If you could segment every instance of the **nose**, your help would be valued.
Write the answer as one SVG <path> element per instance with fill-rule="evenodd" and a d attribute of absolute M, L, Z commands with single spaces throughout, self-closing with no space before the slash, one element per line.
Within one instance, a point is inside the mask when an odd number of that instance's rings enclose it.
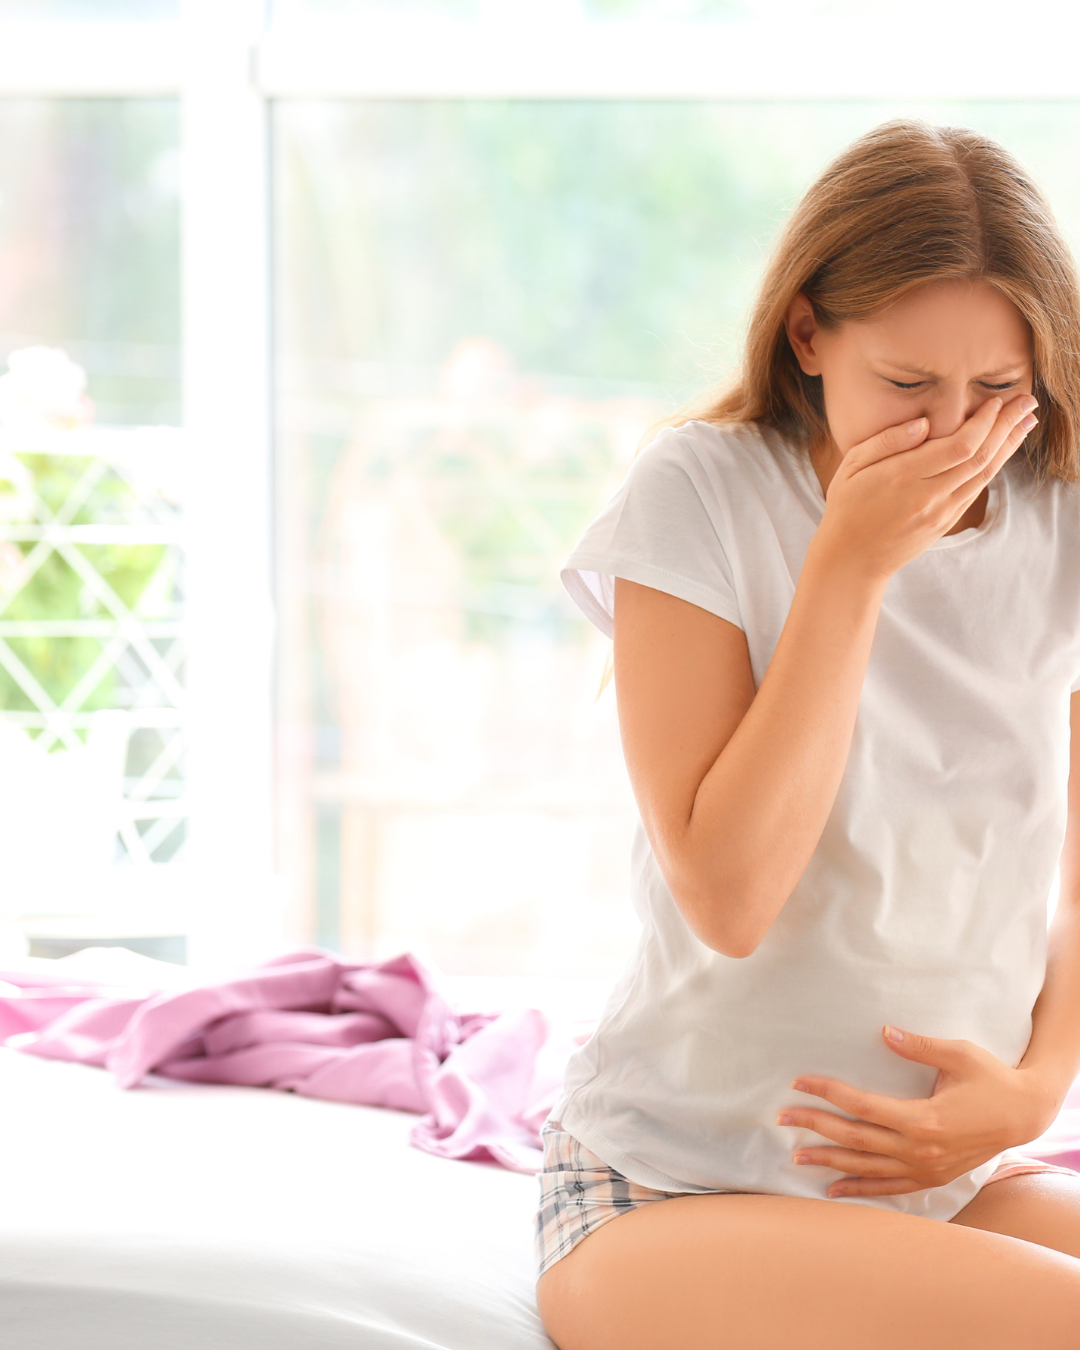
<path fill-rule="evenodd" d="M 930 424 L 929 438 L 939 438 L 955 434 L 983 403 L 994 396 L 991 392 L 972 389 L 970 385 L 956 386 L 943 383 L 933 393 L 924 414 L 928 417 Z"/>

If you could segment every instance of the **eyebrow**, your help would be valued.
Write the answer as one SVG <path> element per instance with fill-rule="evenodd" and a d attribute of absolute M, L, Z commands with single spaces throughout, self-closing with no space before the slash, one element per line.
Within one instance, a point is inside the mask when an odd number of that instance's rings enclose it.
<path fill-rule="evenodd" d="M 994 380 L 1008 375 L 1020 373 L 1027 363 L 1023 361 L 1018 361 L 989 372 L 983 372 L 979 379 Z M 924 369 L 891 362 L 886 360 L 883 364 L 904 374 L 911 374 L 923 379 L 936 379 L 940 378 L 936 373 Z"/>

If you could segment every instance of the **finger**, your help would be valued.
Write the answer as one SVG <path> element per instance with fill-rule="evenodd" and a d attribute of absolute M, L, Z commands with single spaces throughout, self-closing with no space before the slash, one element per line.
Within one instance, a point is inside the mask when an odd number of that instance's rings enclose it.
<path fill-rule="evenodd" d="M 950 469 L 970 462 L 1000 423 L 1001 434 L 1005 435 L 1022 413 L 1013 410 L 1012 402 L 1006 410 L 1000 397 L 993 397 L 980 405 L 955 433 L 927 441 L 911 459 L 912 466 L 921 476 L 933 478 Z"/>
<path fill-rule="evenodd" d="M 785 1108 L 778 1118 L 778 1124 L 795 1126 L 813 1131 L 849 1149 L 864 1153 L 880 1153 L 901 1157 L 906 1141 L 897 1131 L 868 1123 L 864 1120 L 852 1121 L 832 1113 L 810 1108 Z"/>
<path fill-rule="evenodd" d="M 969 1041 L 929 1037 L 885 1025 L 883 1029 L 883 1039 L 890 1050 L 901 1057 L 960 1075 L 970 1071 L 978 1061 L 977 1048 Z"/>
<path fill-rule="evenodd" d="M 875 1196 L 908 1194 L 929 1188 L 916 1181 L 908 1179 L 887 1179 L 865 1178 L 855 1176 L 845 1178 L 829 1185 L 826 1195 L 830 1198 L 838 1198 L 842 1196 Z"/>
<path fill-rule="evenodd" d="M 949 439 L 949 454 L 945 457 L 938 457 L 938 468 L 928 475 L 938 486 L 950 490 L 972 479 L 996 460 L 1003 447 L 1009 447 L 1007 454 L 1012 452 L 1035 423 L 1022 426 L 1038 404 L 1029 396 L 1024 396 L 1013 401 L 1001 410 L 980 442 L 972 445 L 970 435 L 958 433 L 958 437 Z M 965 433 L 970 423 L 960 430 Z"/>
<path fill-rule="evenodd" d="M 917 447 L 924 441 L 929 432 L 928 418 L 922 417 L 910 422 L 889 427 L 852 449 L 847 458 L 852 470 L 860 469 L 880 460 Z"/>
<path fill-rule="evenodd" d="M 903 1133 L 913 1117 L 913 1106 L 921 1105 L 923 1098 L 912 1101 L 888 1097 L 855 1089 L 837 1080 L 811 1076 L 798 1078 L 792 1085 L 792 1089 L 820 1097 L 859 1120 L 866 1121 Z"/>
<path fill-rule="evenodd" d="M 863 1177 L 892 1178 L 910 1176 L 910 1165 L 899 1159 L 882 1155 L 863 1153 L 843 1148 L 831 1147 L 800 1148 L 792 1157 L 796 1165 L 804 1166 L 808 1165 L 826 1167 Z"/>
<path fill-rule="evenodd" d="M 1011 431 L 997 452 L 989 462 L 953 488 L 952 499 L 960 509 L 960 514 L 979 494 L 1018 449 L 1039 420 L 1031 414 L 1027 414 Z M 953 470 L 954 475 L 960 471 Z"/>

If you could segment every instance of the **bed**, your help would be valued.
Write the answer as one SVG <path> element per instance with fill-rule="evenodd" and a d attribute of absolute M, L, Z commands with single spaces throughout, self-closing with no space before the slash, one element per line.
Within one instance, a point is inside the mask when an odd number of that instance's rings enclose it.
<path fill-rule="evenodd" d="M 122 1091 L 105 1070 L 0 1050 L 0 1143 L 5 1161 L 0 1202 L 0 1344 L 20 1350 L 380 1350 L 553 1350 L 536 1315 L 531 1247 L 536 1178 L 488 1165 L 435 1158 L 408 1145 L 414 1115 L 257 1089 L 198 1085 L 151 1077 L 138 1089 Z"/>

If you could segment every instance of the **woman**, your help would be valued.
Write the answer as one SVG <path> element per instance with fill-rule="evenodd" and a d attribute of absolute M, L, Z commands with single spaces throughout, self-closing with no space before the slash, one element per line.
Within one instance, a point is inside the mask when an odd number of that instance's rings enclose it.
<path fill-rule="evenodd" d="M 834 1350 L 1057 1350 L 1080 1345 L 1080 1177 L 1016 1153 L 1051 1123 L 1080 1065 L 1080 769 L 1068 793 L 1070 745 L 1079 766 L 1080 612 L 1080 298 L 1073 263 L 1038 189 L 1001 147 L 972 132 L 902 121 L 876 129 L 834 161 L 793 214 L 765 275 L 738 387 L 649 446 L 570 558 L 563 578 L 586 614 L 614 637 L 614 670 L 625 756 L 641 816 L 632 869 L 644 935 L 592 1038 L 575 1056 L 547 1127 L 538 1230 L 540 1312 L 559 1350 L 766 1350 L 793 1345 Z M 1059 859 L 1062 887 L 1047 950 L 1046 905 Z"/>

